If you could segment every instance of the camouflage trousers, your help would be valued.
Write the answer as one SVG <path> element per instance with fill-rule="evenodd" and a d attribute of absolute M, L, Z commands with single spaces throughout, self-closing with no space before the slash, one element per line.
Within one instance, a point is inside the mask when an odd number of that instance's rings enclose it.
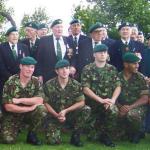
<path fill-rule="evenodd" d="M 56 144 L 60 144 L 62 140 L 61 137 L 61 130 L 64 126 L 64 124 L 59 122 L 56 118 L 53 118 L 49 113 L 48 116 L 46 120 L 47 123 L 46 128 L 46 140 L 47 144 L 51 144 L 52 145 Z M 90 107 L 86 106 L 82 107 L 82 108 L 69 113 L 66 116 L 66 122 L 72 123 L 70 124 L 73 125 L 73 130 L 80 131 L 84 128 L 88 119 L 90 115 L 91 111 Z"/>
<path fill-rule="evenodd" d="M 144 119 L 146 111 L 146 108 L 143 106 L 130 110 L 126 116 L 119 116 L 118 118 L 118 122 L 119 126 L 118 131 L 119 129 L 121 134 L 122 132 L 122 137 L 125 138 L 131 137 L 140 131 L 144 131 L 143 124 Z"/>
<path fill-rule="evenodd" d="M 9 113 L 5 112 L 2 119 L 1 134 L 2 142 L 5 143 L 15 143 L 16 141 L 17 136 L 19 132 L 19 131 L 23 130 L 23 127 L 25 127 L 25 123 L 28 123 L 29 125 L 29 131 L 32 132 L 37 132 L 39 128 L 40 128 L 44 117 L 46 116 L 47 112 L 44 106 L 45 105 L 38 105 L 34 111 L 20 114 L 14 113 Z"/>
<path fill-rule="evenodd" d="M 89 127 L 88 132 L 88 140 L 99 140 L 100 135 L 104 134 L 108 134 L 109 132 L 109 136 L 113 137 L 116 136 L 116 131 L 118 126 L 117 122 L 118 114 L 118 109 L 115 105 L 110 108 L 106 110 L 103 105 L 99 104 L 95 105 L 96 106 L 92 105 L 91 108 L 91 115 L 88 123 Z"/>

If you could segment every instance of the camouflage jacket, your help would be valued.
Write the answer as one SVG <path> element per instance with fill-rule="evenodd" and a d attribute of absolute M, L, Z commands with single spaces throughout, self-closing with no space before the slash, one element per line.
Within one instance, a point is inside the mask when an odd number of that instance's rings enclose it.
<path fill-rule="evenodd" d="M 13 103 L 12 100 L 14 98 L 23 98 L 40 97 L 44 97 L 43 91 L 41 86 L 40 86 L 39 82 L 37 78 L 33 76 L 32 77 L 31 81 L 29 82 L 25 88 L 23 88 L 20 82 L 19 74 L 18 76 L 17 74 L 12 76 L 11 76 L 5 84 L 4 86 L 3 93 L 2 103 L 4 104 L 9 103 Z"/>
<path fill-rule="evenodd" d="M 109 64 L 107 64 L 102 68 L 100 68 L 96 67 L 95 63 L 92 63 L 84 67 L 81 77 L 81 82 L 83 87 L 87 87 L 91 89 L 96 95 L 98 95 L 103 98 L 111 98 L 114 91 L 116 87 L 121 86 L 120 79 L 118 77 L 118 73 L 115 67 Z"/>
<path fill-rule="evenodd" d="M 73 79 L 69 78 L 69 79 L 68 83 L 64 89 L 62 88 L 61 87 L 58 81 L 58 78 L 56 77 L 46 82 L 46 84 L 44 86 L 45 99 L 47 102 L 49 104 L 58 112 L 64 109 L 69 107 L 77 102 L 78 102 L 85 99 L 84 97 L 80 83 Z"/>
<path fill-rule="evenodd" d="M 129 80 L 125 80 L 123 73 L 123 71 L 119 73 L 120 81 L 121 79 L 122 88 L 121 93 L 118 99 L 118 102 L 122 104 L 131 104 L 141 97 L 143 95 L 147 95 L 149 94 L 148 87 L 148 86 L 145 80 L 143 75 L 142 74 L 138 72 L 134 74 L 133 75 Z"/>

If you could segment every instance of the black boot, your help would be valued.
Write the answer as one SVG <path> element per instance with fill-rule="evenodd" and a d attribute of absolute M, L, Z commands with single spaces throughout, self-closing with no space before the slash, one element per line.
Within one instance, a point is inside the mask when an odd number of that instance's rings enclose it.
<path fill-rule="evenodd" d="M 101 142 L 106 146 L 111 147 L 115 147 L 116 146 L 112 141 L 110 137 L 106 134 L 101 134 L 100 137 L 100 142 Z"/>
<path fill-rule="evenodd" d="M 73 132 L 71 137 L 70 144 L 71 144 L 78 147 L 82 147 L 83 145 L 83 144 L 80 140 L 80 133 L 76 132 Z"/>
<path fill-rule="evenodd" d="M 141 139 L 145 137 L 145 133 L 143 132 L 138 132 L 138 133 L 134 135 L 132 140 L 130 141 L 133 143 L 138 144 L 139 143 Z"/>
<path fill-rule="evenodd" d="M 41 142 L 37 137 L 35 133 L 31 132 L 29 132 L 27 136 L 27 143 L 29 143 L 35 145 L 41 145 L 42 143 Z"/>

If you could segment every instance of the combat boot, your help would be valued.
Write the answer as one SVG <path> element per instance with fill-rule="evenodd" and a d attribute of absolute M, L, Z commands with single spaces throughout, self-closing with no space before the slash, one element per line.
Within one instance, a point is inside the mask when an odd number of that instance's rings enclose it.
<path fill-rule="evenodd" d="M 139 143 L 141 139 L 145 137 L 145 133 L 143 132 L 138 132 L 138 133 L 134 135 L 132 140 L 130 141 L 133 143 L 138 144 Z"/>
<path fill-rule="evenodd" d="M 115 147 L 116 145 L 112 142 L 111 138 L 106 134 L 104 133 L 100 135 L 100 142 L 104 144 L 106 146 L 111 147 Z"/>
<path fill-rule="evenodd" d="M 72 134 L 71 138 L 70 143 L 71 144 L 78 147 L 82 147 L 83 145 L 83 144 L 80 139 L 80 133 L 79 132 L 75 132 L 75 130 Z"/>
<path fill-rule="evenodd" d="M 36 134 L 32 132 L 29 132 L 27 136 L 27 141 L 26 139 L 27 143 L 35 145 L 42 145 L 41 141 L 37 138 Z"/>

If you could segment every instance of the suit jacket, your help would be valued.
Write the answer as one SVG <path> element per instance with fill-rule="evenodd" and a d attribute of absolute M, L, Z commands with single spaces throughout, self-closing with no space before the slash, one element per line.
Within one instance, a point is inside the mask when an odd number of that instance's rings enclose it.
<path fill-rule="evenodd" d="M 53 35 L 49 35 L 51 36 L 46 36 L 41 38 L 39 43 L 37 59 L 38 63 L 37 62 L 36 73 L 39 76 L 43 76 L 44 82 L 45 82 L 52 78 L 56 76 L 55 69 L 55 65 L 58 60 L 57 61 L 57 57 L 55 51 L 54 43 L 53 39 Z M 66 53 L 64 57 L 64 58 L 69 60 L 69 59 L 67 55 L 67 38 L 65 37 L 63 37 L 64 43 L 66 46 Z"/>
<path fill-rule="evenodd" d="M 38 48 L 40 39 L 38 38 L 36 38 L 35 44 L 32 49 L 30 46 L 30 42 L 28 38 L 22 40 L 20 41 L 24 44 L 28 46 L 26 47 L 28 47 L 30 56 L 36 59 L 37 59 Z"/>
<path fill-rule="evenodd" d="M 80 43 L 79 48 L 78 54 L 76 56 L 76 67 L 79 74 L 80 75 L 82 71 L 83 67 L 90 63 L 94 61 L 93 52 L 93 48 L 92 39 L 88 37 L 89 38 L 87 38 Z"/>
<path fill-rule="evenodd" d="M 83 41 L 87 39 L 88 39 L 88 37 L 84 35 L 82 35 L 80 34 L 78 42 L 78 46 L 76 47 L 74 43 L 74 40 L 72 35 L 68 36 L 67 40 L 68 40 L 69 47 L 73 49 L 73 56 L 71 60 L 71 65 L 75 67 L 76 67 L 77 62 L 76 61 L 76 54 L 77 56 L 80 50 L 79 47 L 80 49 L 80 45 L 82 42 Z"/>
<path fill-rule="evenodd" d="M 18 53 L 18 57 L 17 60 L 14 59 L 12 51 L 8 42 L 7 42 L 0 44 L 0 84 L 3 85 L 4 83 L 10 76 L 15 74 L 19 72 L 19 63 L 20 59 L 24 57 L 29 55 L 29 52 L 27 46 L 19 42 L 17 44 Z"/>
<path fill-rule="evenodd" d="M 135 52 L 142 53 L 142 52 L 144 48 L 144 44 L 141 43 L 136 41 L 130 40 L 129 45 L 128 43 L 128 47 L 129 47 L 126 51 L 121 48 L 124 46 L 124 45 L 122 41 L 121 40 L 117 40 L 112 47 L 112 49 L 110 51 L 110 64 L 114 65 L 118 70 L 118 71 L 122 71 L 123 69 L 123 62 L 122 57 L 125 52 L 129 51 L 135 53 Z"/>

